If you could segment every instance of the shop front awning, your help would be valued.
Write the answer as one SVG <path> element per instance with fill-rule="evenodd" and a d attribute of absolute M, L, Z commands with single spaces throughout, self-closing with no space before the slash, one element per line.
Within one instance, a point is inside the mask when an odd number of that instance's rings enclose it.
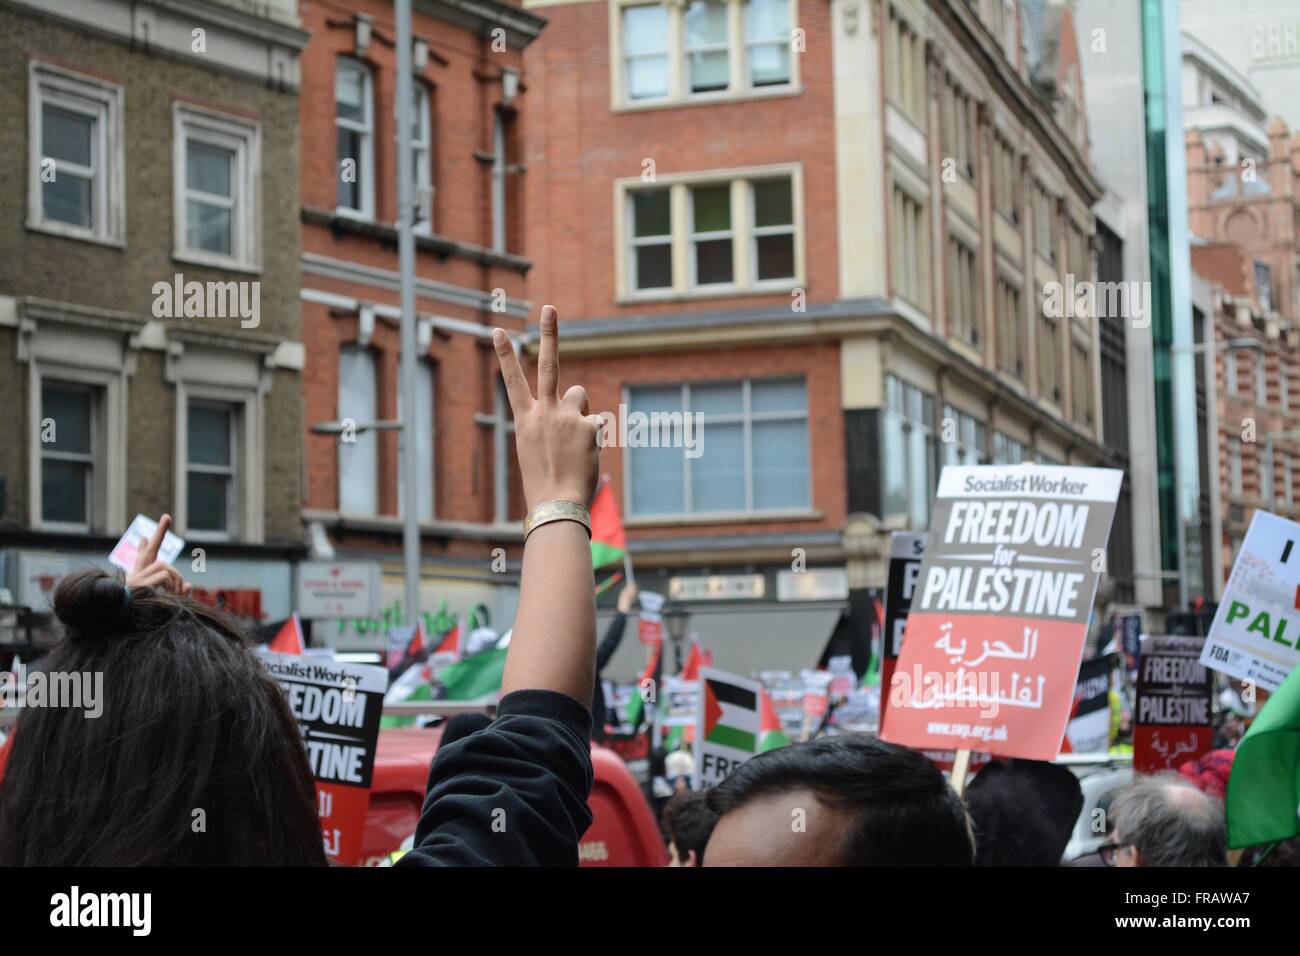
<path fill-rule="evenodd" d="M 816 667 L 846 606 L 843 602 L 801 603 L 760 602 L 743 604 L 689 605 L 688 635 L 695 638 L 706 651 L 712 651 L 714 667 L 743 677 L 763 671 L 789 671 L 796 674 L 800 669 Z M 601 676 L 616 683 L 633 683 L 639 678 L 646 665 L 646 649 L 637 639 L 637 622 L 634 616 L 629 619 L 623 641 Z M 597 616 L 598 639 L 603 636 L 613 615 L 613 611 L 603 611 Z M 666 668 L 671 671 L 673 661 L 671 644 L 665 632 Z M 683 655 L 689 651 L 688 641 L 683 648 Z"/>

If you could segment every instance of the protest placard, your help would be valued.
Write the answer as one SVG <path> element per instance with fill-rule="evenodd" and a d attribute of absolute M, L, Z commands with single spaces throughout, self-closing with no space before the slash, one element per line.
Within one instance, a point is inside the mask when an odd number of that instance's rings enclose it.
<path fill-rule="evenodd" d="M 663 627 L 662 610 L 665 600 L 663 594 L 642 590 L 639 594 L 640 609 L 638 623 L 638 638 L 641 644 L 653 648 L 661 648 L 663 643 Z"/>
<path fill-rule="evenodd" d="M 388 673 L 380 667 L 261 651 L 261 655 L 273 677 L 279 682 L 301 731 L 316 789 L 326 855 L 343 866 L 359 863 Z"/>
<path fill-rule="evenodd" d="M 927 533 L 894 532 L 891 537 L 886 589 L 883 632 L 881 642 L 881 689 L 889 689 L 903 641 L 905 627 L 928 538 Z M 881 693 L 881 713 L 888 705 L 888 693 Z"/>
<path fill-rule="evenodd" d="M 882 729 L 882 738 L 920 749 L 976 749 L 1003 756 L 1045 760 L 1057 757 L 1069 715 L 1094 596 L 1122 478 L 1118 470 L 1032 465 L 947 467 L 940 477 L 929 540 L 906 625 L 904 642 L 888 693 Z"/>
<path fill-rule="evenodd" d="M 1204 637 L 1153 635 L 1142 637 L 1139 659 L 1134 737 L 1134 770 L 1143 774 L 1175 769 L 1184 762 L 1201 756 L 1212 749 L 1211 705 L 1212 688 L 1209 670 L 1201 661 Z"/>
<path fill-rule="evenodd" d="M 1300 524 L 1261 510 L 1256 512 L 1245 537 L 1204 644 L 1200 663 L 1244 681 L 1250 681 L 1269 691 L 1277 690 L 1300 659 Z"/>
<path fill-rule="evenodd" d="M 1111 672 L 1114 659 L 1108 655 L 1081 662 L 1070 715 L 1061 749 L 1061 753 L 1088 754 L 1106 753 L 1109 749 Z"/>
<path fill-rule="evenodd" d="M 695 784 L 698 789 L 716 786 L 737 767 L 756 753 L 760 727 L 760 683 L 716 670 L 702 668 L 695 750 Z"/>

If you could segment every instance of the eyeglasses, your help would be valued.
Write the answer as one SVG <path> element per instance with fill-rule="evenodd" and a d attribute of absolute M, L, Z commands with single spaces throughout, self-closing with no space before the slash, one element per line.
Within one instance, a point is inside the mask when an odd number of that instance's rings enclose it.
<path fill-rule="evenodd" d="M 1103 863 L 1107 866 L 1111 867 L 1115 866 L 1115 858 L 1119 850 L 1133 847 L 1133 844 L 1121 843 L 1103 843 L 1098 849 L 1098 853 Z"/>

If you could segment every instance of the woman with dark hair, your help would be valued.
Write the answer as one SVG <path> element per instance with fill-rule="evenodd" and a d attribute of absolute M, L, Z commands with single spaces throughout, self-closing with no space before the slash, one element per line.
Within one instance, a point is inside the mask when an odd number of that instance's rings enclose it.
<path fill-rule="evenodd" d="M 325 860 L 311 774 L 299 732 L 280 688 L 227 617 L 186 597 L 189 589 L 176 571 L 155 557 L 171 520 L 165 515 L 126 580 L 94 570 L 70 576 L 56 590 L 54 612 L 66 628 L 66 639 L 44 660 L 47 672 L 102 675 L 104 693 L 100 717 L 72 708 L 27 708 L 20 715 L 0 793 L 0 865 L 280 864 L 323 865 Z M 588 509 L 599 473 L 598 417 L 588 413 L 586 392 L 577 385 L 560 394 L 557 315 L 548 305 L 541 313 L 536 398 L 504 330 L 494 329 L 493 341 L 514 415 L 517 455 L 528 508 L 519 601 L 496 719 L 488 726 L 441 746 L 431 768 L 427 795 L 413 848 L 400 865 L 577 864 L 578 840 L 589 825 L 591 707 L 595 668 L 595 612 Z"/>
<path fill-rule="evenodd" d="M 65 628 L 65 638 L 42 662 L 45 673 L 102 681 L 102 712 L 97 716 L 66 706 L 25 707 L 21 712 L 0 790 L 0 865 L 325 865 L 311 775 L 297 726 L 282 692 L 243 636 L 222 613 L 182 595 L 138 583 L 146 580 L 177 591 L 179 575 L 147 570 L 171 521 L 164 515 L 154 540 L 141 549 L 141 566 L 126 579 L 94 569 L 65 576 L 54 594 L 53 611 Z"/>

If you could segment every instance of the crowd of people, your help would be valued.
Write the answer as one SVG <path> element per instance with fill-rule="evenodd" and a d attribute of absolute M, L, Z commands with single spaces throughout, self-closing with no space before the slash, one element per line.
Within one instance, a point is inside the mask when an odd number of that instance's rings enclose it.
<path fill-rule="evenodd" d="M 0 787 L 0 865 L 325 865 L 312 778 L 293 716 L 245 634 L 222 613 L 193 600 L 180 573 L 156 557 L 171 521 L 165 516 L 125 578 L 90 569 L 68 576 L 58 585 L 52 608 L 67 634 L 45 662 L 50 671 L 102 672 L 111 691 L 100 721 L 60 707 L 25 710 L 14 732 Z M 397 865 L 577 865 L 579 840 L 590 824 L 591 741 L 606 725 L 595 678 L 622 638 L 623 614 L 598 646 L 586 509 L 598 483 L 600 417 L 591 415 L 581 386 L 560 393 L 557 315 L 549 305 L 542 310 L 536 396 L 504 331 L 493 338 L 515 423 L 515 439 L 528 509 L 519 603 L 495 720 L 469 714 L 449 721 L 430 771 L 427 794 L 412 845 Z M 663 807 L 661 823 L 674 866 L 899 866 L 1058 865 L 1083 803 L 1078 780 L 1066 769 L 1036 762 L 997 761 L 984 767 L 960 796 L 939 768 L 923 754 L 862 733 L 799 742 L 750 758 L 713 790 L 679 789 Z M 1100 863 L 1121 866 L 1222 866 L 1228 864 L 1221 793 L 1191 775 L 1137 777 L 1106 809 Z M 191 826 L 199 809 L 206 811 L 206 827 Z"/>

